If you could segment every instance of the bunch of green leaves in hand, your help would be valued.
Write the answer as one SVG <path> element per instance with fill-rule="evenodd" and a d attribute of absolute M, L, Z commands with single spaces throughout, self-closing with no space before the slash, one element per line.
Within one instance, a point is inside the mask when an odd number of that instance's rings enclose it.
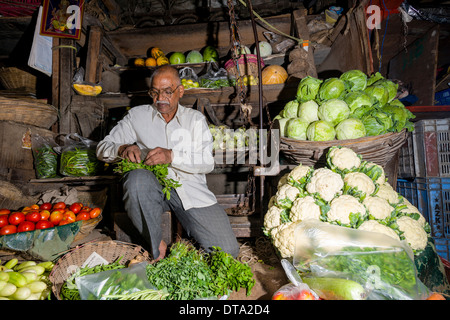
<path fill-rule="evenodd" d="M 168 200 L 170 199 L 170 190 L 181 186 L 181 183 L 171 178 L 167 178 L 168 172 L 168 168 L 169 164 L 146 165 L 142 162 L 136 163 L 131 161 L 127 159 L 122 159 L 120 162 L 116 163 L 116 168 L 115 166 L 114 172 L 121 174 L 124 174 L 130 171 L 137 169 L 145 169 L 153 172 L 155 176 L 163 188 L 162 190 Z"/>

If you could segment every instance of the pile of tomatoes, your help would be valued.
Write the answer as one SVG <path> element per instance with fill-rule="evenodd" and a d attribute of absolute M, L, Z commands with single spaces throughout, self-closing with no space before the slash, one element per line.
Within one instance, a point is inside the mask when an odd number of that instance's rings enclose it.
<path fill-rule="evenodd" d="M 87 220 L 97 218 L 101 213 L 101 208 L 97 207 L 93 208 L 85 206 L 81 203 L 66 204 L 65 202 L 58 202 L 56 203 L 44 203 L 40 205 L 34 204 L 19 211 L 12 211 L 8 209 L 0 209 L 0 236 L 19 232 L 32 231 L 39 229 L 44 229 L 67 224 L 82 220 Z"/>

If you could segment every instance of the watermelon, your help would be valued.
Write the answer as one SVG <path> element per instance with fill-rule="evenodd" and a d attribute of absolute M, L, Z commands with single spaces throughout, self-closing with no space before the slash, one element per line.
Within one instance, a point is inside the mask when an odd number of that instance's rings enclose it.
<path fill-rule="evenodd" d="M 203 57 L 204 61 L 208 61 L 217 62 L 219 58 L 217 50 L 212 46 L 206 46 L 203 52 Z"/>
<path fill-rule="evenodd" d="M 203 58 L 202 54 L 198 51 L 197 50 L 193 50 L 189 52 L 186 57 L 186 62 L 189 63 L 200 63 L 204 61 Z"/>

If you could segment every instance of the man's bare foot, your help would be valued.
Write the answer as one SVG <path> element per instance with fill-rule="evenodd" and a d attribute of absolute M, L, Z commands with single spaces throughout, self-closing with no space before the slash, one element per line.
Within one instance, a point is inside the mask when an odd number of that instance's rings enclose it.
<path fill-rule="evenodd" d="M 159 250 L 160 254 L 157 258 L 152 261 L 152 263 L 156 262 L 164 258 L 166 253 L 167 247 L 167 245 L 162 239 L 159 246 Z"/>

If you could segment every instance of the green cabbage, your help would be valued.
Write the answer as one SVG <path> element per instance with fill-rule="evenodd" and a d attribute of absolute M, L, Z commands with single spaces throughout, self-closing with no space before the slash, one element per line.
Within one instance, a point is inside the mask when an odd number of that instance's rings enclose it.
<path fill-rule="evenodd" d="M 346 83 L 350 91 L 358 91 L 363 90 L 366 88 L 367 84 L 367 75 L 361 71 L 359 70 L 349 70 L 341 75 L 340 78 L 342 80 Z"/>
<path fill-rule="evenodd" d="M 304 121 L 310 123 L 319 120 L 318 115 L 318 109 L 319 107 L 317 103 L 313 100 L 309 100 L 300 104 L 298 111 L 298 117 Z"/>
<path fill-rule="evenodd" d="M 387 133 L 391 128 L 393 126 L 393 122 L 390 115 L 377 108 L 367 114 L 361 119 L 365 127 L 368 136 L 375 136 Z"/>
<path fill-rule="evenodd" d="M 414 118 L 416 116 L 403 106 L 400 101 L 394 99 L 393 103 L 388 104 L 382 107 L 382 111 L 383 111 L 390 115 L 393 122 L 393 127 L 392 127 L 394 131 L 399 132 L 405 127 L 408 131 L 414 131 L 414 124 L 409 120 Z"/>
<path fill-rule="evenodd" d="M 390 102 L 394 100 L 397 95 L 398 88 L 398 84 L 386 79 L 381 79 L 374 83 L 376 85 L 381 85 L 385 87 L 385 88 L 388 92 L 388 98 L 387 102 Z"/>
<path fill-rule="evenodd" d="M 289 119 L 286 125 L 286 134 L 288 138 L 290 138 L 300 140 L 306 140 L 307 138 L 306 133 L 309 123 L 302 120 L 303 119 L 297 118 L 293 118 Z"/>
<path fill-rule="evenodd" d="M 310 76 L 307 76 L 301 80 L 297 88 L 296 98 L 299 102 L 303 102 L 316 99 L 317 94 L 319 90 L 320 86 L 323 81 L 323 80 L 318 79 Z"/>
<path fill-rule="evenodd" d="M 298 113 L 299 103 L 297 100 L 290 100 L 284 107 L 283 112 L 282 114 L 283 118 L 293 118 L 297 117 Z"/>
<path fill-rule="evenodd" d="M 376 82 L 377 81 L 381 79 L 385 79 L 384 78 L 381 74 L 382 73 L 377 72 L 373 74 L 367 79 L 367 86 L 369 86 Z"/>
<path fill-rule="evenodd" d="M 343 100 L 345 101 L 350 109 L 351 114 L 352 113 L 357 109 L 362 106 L 366 105 L 367 106 L 372 106 L 372 101 L 370 97 L 365 93 L 361 91 L 350 92 L 345 95 Z"/>
<path fill-rule="evenodd" d="M 318 115 L 320 120 L 324 120 L 330 122 L 334 127 L 343 120 L 348 118 L 350 114 L 350 110 L 346 102 L 342 100 L 338 99 L 331 99 L 322 103 L 318 109 Z"/>
<path fill-rule="evenodd" d="M 274 118 L 274 121 L 278 121 L 280 129 L 280 136 L 285 137 L 286 137 L 286 123 L 292 118 L 278 118 L 277 119 L 278 115 L 275 120 Z"/>
<path fill-rule="evenodd" d="M 308 126 L 307 131 L 307 139 L 311 141 L 325 141 L 334 140 L 336 135 L 336 132 L 334 126 L 330 123 L 326 121 L 322 120 L 318 120 L 318 121 L 313 122 Z"/>
<path fill-rule="evenodd" d="M 319 89 L 318 95 L 320 100 L 324 101 L 327 100 L 339 98 L 341 97 L 341 95 L 345 93 L 345 85 L 344 81 L 339 79 L 339 78 L 332 77 L 325 80 L 321 85 Z"/>
<path fill-rule="evenodd" d="M 349 118 L 342 121 L 335 127 L 336 133 L 336 137 L 338 140 L 355 139 L 360 138 L 366 136 L 366 129 L 363 123 L 360 119 L 353 118 Z"/>
<path fill-rule="evenodd" d="M 374 84 L 368 87 L 363 91 L 371 97 L 374 103 L 378 103 L 380 107 L 384 106 L 388 101 L 389 97 L 389 93 L 385 86 L 380 84 Z"/>

